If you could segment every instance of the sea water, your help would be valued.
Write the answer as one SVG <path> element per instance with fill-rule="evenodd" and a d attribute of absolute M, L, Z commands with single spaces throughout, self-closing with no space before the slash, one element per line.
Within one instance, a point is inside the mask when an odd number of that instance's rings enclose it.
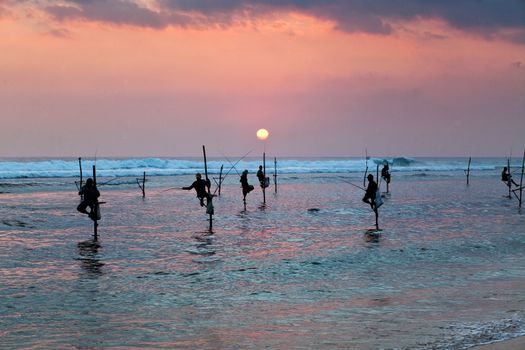
<path fill-rule="evenodd" d="M 233 349 L 461 349 L 525 334 L 525 217 L 499 177 L 506 159 L 473 159 L 468 187 L 464 171 L 468 161 L 461 159 L 391 159 L 392 182 L 379 211 L 380 232 L 372 236 L 366 232 L 375 226 L 374 212 L 362 201 L 363 171 L 367 164 L 374 176 L 382 159 L 278 159 L 277 193 L 273 181 L 273 161 L 266 166 L 273 183 L 266 190 L 266 204 L 254 174 L 261 161 L 254 159 L 242 160 L 233 169 L 229 162 L 216 159 L 209 162 L 210 177 L 217 178 L 221 164 L 227 174 L 219 196 L 213 199 L 215 211 L 211 233 L 207 215 L 193 192 L 177 189 L 192 184 L 194 171 L 204 171 L 198 159 L 132 159 L 96 160 L 102 216 L 98 226 L 98 241 L 93 242 L 93 222 L 77 211 L 78 159 L 0 160 L 0 349 L 98 349 L 102 348 Z M 249 180 L 257 188 L 248 195 L 245 211 L 237 170 L 250 169 Z M 146 198 L 136 182 L 147 171 Z M 91 175 L 93 160 L 84 161 L 84 179 Z M 514 171 L 522 165 L 513 162 Z"/>

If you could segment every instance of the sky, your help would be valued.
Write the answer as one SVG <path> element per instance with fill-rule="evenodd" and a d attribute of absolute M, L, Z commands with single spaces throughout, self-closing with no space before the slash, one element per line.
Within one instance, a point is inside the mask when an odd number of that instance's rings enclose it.
<path fill-rule="evenodd" d="M 370 156 L 504 156 L 521 154 L 525 145 L 525 0 L 105 0 L 0 0 L 0 157 L 158 157 L 199 156 L 205 144 L 209 156 L 242 155 L 251 150 L 279 157 L 362 156 L 366 148 Z M 258 128 L 267 128 L 271 134 L 264 143 L 255 137 Z"/>

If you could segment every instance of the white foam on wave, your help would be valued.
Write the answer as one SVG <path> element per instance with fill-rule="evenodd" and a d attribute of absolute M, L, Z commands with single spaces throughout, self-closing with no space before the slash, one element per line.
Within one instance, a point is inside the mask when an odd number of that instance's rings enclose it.
<path fill-rule="evenodd" d="M 368 172 L 373 172 L 377 166 L 381 167 L 385 159 L 390 165 L 391 171 L 398 172 L 463 171 L 466 167 L 466 162 L 461 159 L 448 158 L 436 159 L 416 159 L 404 157 L 397 157 L 393 158 L 372 158 L 367 161 L 365 159 L 339 158 L 297 159 L 278 159 L 278 173 L 282 174 L 349 173 L 363 172 L 368 165 Z M 149 176 L 167 176 L 192 174 L 198 171 L 203 172 L 203 164 L 201 160 L 152 158 L 131 159 L 100 159 L 96 161 L 97 173 L 101 176 L 137 176 L 146 171 Z M 32 160 L 0 161 L 0 179 L 21 178 L 79 177 L 78 160 L 47 159 L 45 160 Z M 240 161 L 232 169 L 232 164 L 225 160 L 213 159 L 208 162 L 208 170 L 210 174 L 218 174 L 222 164 L 224 168 L 223 172 L 240 172 L 245 169 L 255 173 L 262 161 L 253 159 Z M 502 160 L 485 160 L 473 161 L 471 169 L 475 171 L 494 170 L 505 162 Z M 89 176 L 94 161 L 83 161 L 84 176 Z M 274 170 L 273 160 L 269 159 L 266 164 L 266 171 L 271 174 Z"/>
<path fill-rule="evenodd" d="M 440 340 L 432 343 L 418 344 L 423 349 L 469 349 L 475 346 L 489 344 L 506 340 L 525 335 L 525 324 L 518 314 L 516 314 L 509 318 L 485 322 L 463 323 L 454 324 L 444 328 L 444 333 Z"/>

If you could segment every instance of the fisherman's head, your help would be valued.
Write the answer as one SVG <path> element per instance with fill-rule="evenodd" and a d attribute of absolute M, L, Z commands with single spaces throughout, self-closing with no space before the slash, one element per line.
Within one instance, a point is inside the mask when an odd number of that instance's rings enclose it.
<path fill-rule="evenodd" d="M 503 170 L 506 171 L 507 171 L 507 167 L 504 167 Z"/>
<path fill-rule="evenodd" d="M 369 180 L 367 181 L 372 181 L 374 178 L 372 174 L 368 174 L 367 179 Z"/>
<path fill-rule="evenodd" d="M 248 174 L 248 170 L 245 169 L 243 172 L 243 174 Z"/>
<path fill-rule="evenodd" d="M 262 165 L 261 166 L 260 164 L 259 169 L 262 170 Z"/>
<path fill-rule="evenodd" d="M 92 178 L 88 178 L 86 181 L 86 186 L 89 187 L 93 186 L 93 180 Z"/>
<path fill-rule="evenodd" d="M 201 179 L 201 174 L 197 172 L 195 175 L 196 179 L 199 180 Z"/>

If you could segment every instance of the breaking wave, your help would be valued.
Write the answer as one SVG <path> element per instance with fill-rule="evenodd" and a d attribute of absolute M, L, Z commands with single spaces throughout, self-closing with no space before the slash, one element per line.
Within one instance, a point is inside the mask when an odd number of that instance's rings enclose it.
<path fill-rule="evenodd" d="M 368 160 L 353 158 L 297 158 L 277 159 L 277 171 L 281 174 L 299 174 L 363 172 L 367 166 L 369 171 L 373 171 L 377 166 L 381 167 L 385 161 L 389 163 L 391 171 L 398 172 L 413 172 L 417 173 L 439 171 L 461 171 L 465 169 L 467 164 L 466 159 L 452 158 L 418 158 L 397 157 L 393 158 L 373 158 Z M 203 161 L 199 158 L 186 159 L 166 158 L 129 158 L 127 159 L 97 159 L 96 164 L 97 173 L 101 176 L 140 176 L 144 171 L 150 176 L 162 176 L 185 175 L 203 171 Z M 17 159 L 0 161 L 0 179 L 20 178 L 79 177 L 79 164 L 77 159 Z M 210 174 L 219 174 L 222 165 L 224 173 L 229 171 L 234 173 L 246 169 L 255 172 L 261 163 L 260 159 L 245 159 L 238 162 L 234 169 L 231 163 L 223 159 L 215 158 L 208 161 L 208 170 Z M 473 159 L 471 170 L 493 170 L 498 169 L 506 162 L 501 159 Z M 86 160 L 82 162 L 84 176 L 90 176 L 95 160 Z M 267 173 L 274 173 L 274 163 L 272 159 L 267 161 L 266 166 Z"/>

